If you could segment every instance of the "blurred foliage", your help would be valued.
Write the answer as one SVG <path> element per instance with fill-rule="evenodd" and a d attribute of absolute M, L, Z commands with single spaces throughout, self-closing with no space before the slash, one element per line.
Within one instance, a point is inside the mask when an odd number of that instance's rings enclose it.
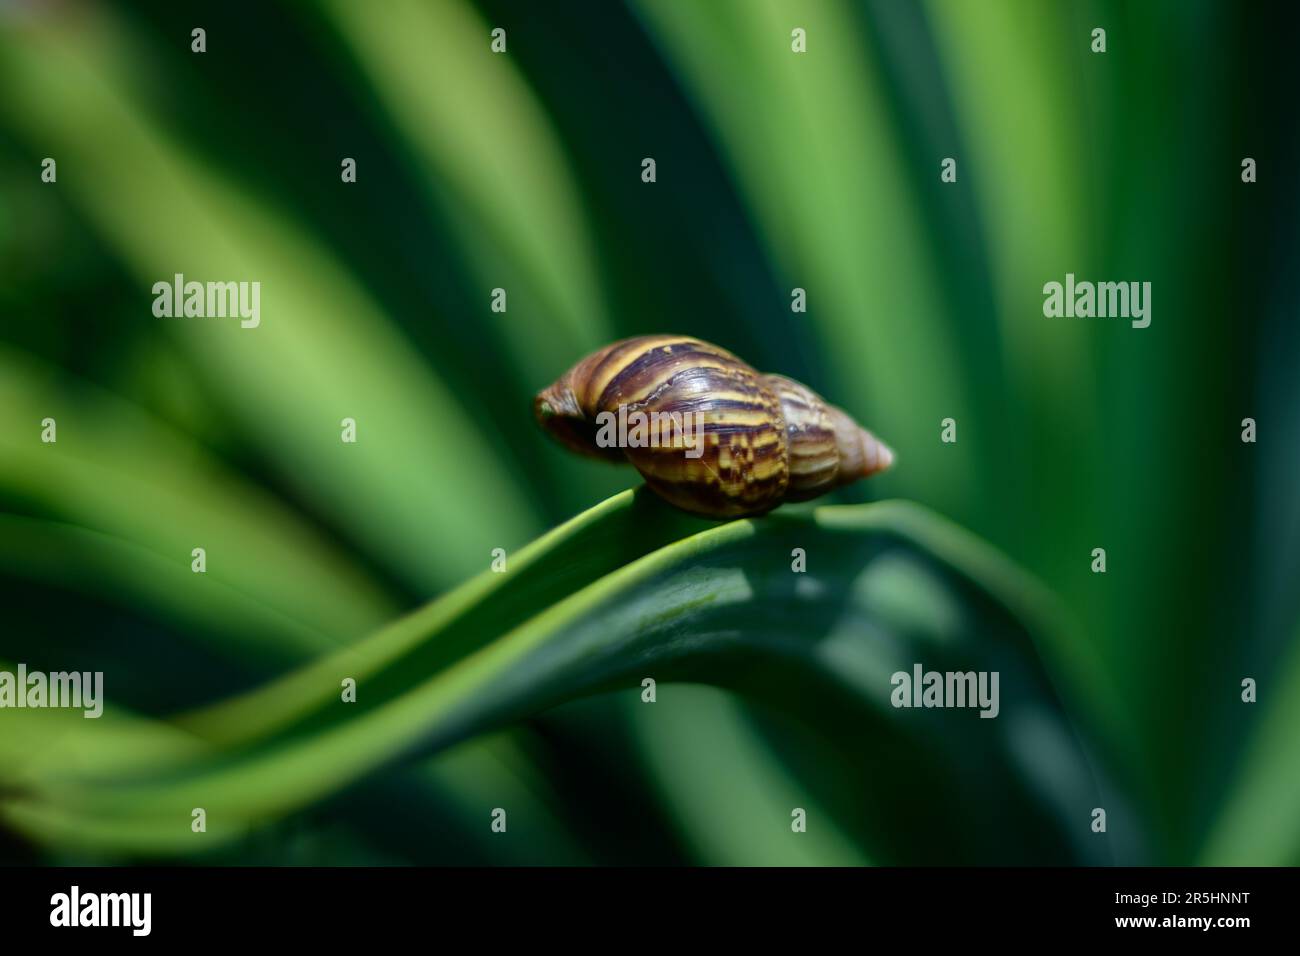
<path fill-rule="evenodd" d="M 524 5 L 503 1 L 172 4 L 22 1 L 0 10 L 0 663 L 107 672 L 108 714 L 0 711 L 0 859 L 284 863 L 525 862 L 1300 862 L 1300 386 L 1296 288 L 1295 59 L 1270 13 L 1221 2 L 641 0 Z M 690 332 L 811 385 L 873 428 L 900 453 L 893 472 L 838 494 L 842 505 L 715 527 L 624 494 L 636 475 L 566 456 L 532 426 L 530 397 L 587 351 L 623 334 Z M 1003 719 L 894 713 L 866 690 L 911 660 L 995 661 L 1007 676 Z M 1064 276 L 1153 282 L 1153 325 L 1043 319 L 1041 286 Z M 151 286 L 174 275 L 262 282 L 262 326 L 153 317 Z M 188 829 L 190 800 L 228 806 L 200 851 Z M 796 539 L 811 552 L 805 593 L 773 573 Z M 638 680 L 649 662 L 664 675 L 658 705 L 640 705 Z M 343 670 L 362 679 L 355 711 L 333 703 Z M 1087 840 L 1088 807 L 1111 809 L 1108 836 Z M 810 808 L 808 840 L 791 842 L 789 806 Z M 980 537 L 903 504 L 851 504 L 906 495 Z M 509 807 L 512 839 L 493 838 L 488 812 Z M 495 547 L 510 553 L 507 575 L 485 573 Z M 1260 183 L 1240 183 L 1241 157 L 1258 160 Z M 38 442 L 43 417 L 58 419 L 58 445 Z M 338 442 L 341 418 L 358 420 L 358 444 Z M 1259 444 L 1238 441 L 1244 416 L 1259 421 Z M 1242 677 L 1259 681 L 1259 704 L 1240 703 Z M 1092 548 L 1108 549 L 1108 574 L 1089 573 Z M 1107 54 L 1088 51 L 1093 26 L 1108 29 Z M 789 311 L 792 287 L 808 289 L 808 314 Z M 341 158 L 357 158 L 358 183 L 340 183 Z M 937 440 L 945 417 L 959 421 L 957 445 Z M 58 185 L 40 183 L 44 157 L 58 159 Z M 938 180 L 945 156 L 959 159 L 957 184 Z M 208 549 L 208 574 L 188 570 L 195 546 Z M 658 183 L 639 181 L 643 156 L 657 158 Z M 808 54 L 789 52 L 794 26 L 808 31 Z M 1047 599 L 993 549 L 1045 582 Z M 509 54 L 490 53 L 495 26 L 507 30 Z M 189 51 L 194 26 L 207 29 L 207 53 Z M 508 312 L 488 308 L 495 287 L 508 289 Z"/>

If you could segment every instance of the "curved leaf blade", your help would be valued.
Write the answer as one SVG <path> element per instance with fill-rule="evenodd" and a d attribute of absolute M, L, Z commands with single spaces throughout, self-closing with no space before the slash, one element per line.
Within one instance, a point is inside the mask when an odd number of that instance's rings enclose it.
<path fill-rule="evenodd" d="M 55 773 L 27 781 L 23 795 L 4 804 L 3 815 L 19 829 L 59 842 L 144 841 L 155 851 L 181 849 L 189 833 L 175 826 L 192 805 L 208 807 L 209 838 L 234 837 L 250 827 L 309 805 L 402 758 L 435 752 L 580 696 L 637 684 L 641 676 L 714 683 L 813 722 L 847 759 L 872 763 L 876 777 L 871 801 L 881 816 L 844 820 L 872 858 L 888 862 L 917 827 L 943 832 L 954 859 L 1016 860 L 1006 847 L 1024 847 L 1032 860 L 1100 861 L 1107 851 L 1088 831 L 1089 810 L 1098 805 L 1098 782 L 1038 655 L 1044 624 L 1033 616 L 1033 586 L 973 539 L 915 505 L 887 502 L 864 506 L 830 507 L 720 525 L 662 547 L 570 594 L 482 646 L 456 648 L 437 671 L 412 671 L 411 663 L 437 646 L 447 627 L 426 631 L 359 685 L 359 704 L 349 708 L 332 701 L 259 740 L 216 752 L 203 761 L 119 777 L 82 778 Z M 918 663 L 928 670 L 999 671 L 1000 715 L 986 721 L 969 709 L 903 710 L 891 706 L 891 675 Z M 792 573 L 789 553 L 798 546 L 810 555 L 807 573 Z M 1008 826 L 1024 839 L 1003 840 Z"/>

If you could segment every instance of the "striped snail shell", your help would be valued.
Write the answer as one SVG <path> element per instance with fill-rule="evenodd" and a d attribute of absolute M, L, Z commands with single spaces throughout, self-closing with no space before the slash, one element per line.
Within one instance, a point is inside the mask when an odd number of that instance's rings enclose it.
<path fill-rule="evenodd" d="M 894 453 L 846 414 L 803 385 L 783 376 L 761 374 L 727 350 L 688 336 L 655 335 L 620 340 L 586 357 L 535 398 L 534 411 L 540 426 L 569 449 L 588 456 L 634 464 L 654 492 L 678 508 L 711 517 L 724 518 L 761 514 L 785 502 L 807 500 L 890 467 Z"/>

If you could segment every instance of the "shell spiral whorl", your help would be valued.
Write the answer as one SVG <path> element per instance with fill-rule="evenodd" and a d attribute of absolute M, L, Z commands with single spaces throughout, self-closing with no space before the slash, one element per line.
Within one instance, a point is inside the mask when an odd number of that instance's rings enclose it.
<path fill-rule="evenodd" d="M 622 339 L 584 358 L 534 400 L 535 415 L 544 429 L 574 452 L 610 460 L 632 462 L 655 493 L 684 510 L 716 518 L 761 514 L 784 502 L 806 500 L 890 467 L 894 453 L 846 414 L 800 383 L 779 375 L 763 375 L 724 349 L 691 337 L 660 335 Z"/>

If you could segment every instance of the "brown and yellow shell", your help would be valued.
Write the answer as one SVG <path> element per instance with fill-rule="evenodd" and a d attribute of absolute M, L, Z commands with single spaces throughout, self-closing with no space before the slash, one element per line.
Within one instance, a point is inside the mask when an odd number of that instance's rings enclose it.
<path fill-rule="evenodd" d="M 543 429 L 572 450 L 588 456 L 633 463 L 655 493 L 686 511 L 719 518 L 761 514 L 785 502 L 807 500 L 890 467 L 893 452 L 846 414 L 803 385 L 783 376 L 761 374 L 727 350 L 688 336 L 657 335 L 632 338 L 613 343 L 582 360 L 534 399 L 535 414 Z M 638 417 L 666 423 L 653 443 L 610 439 L 626 435 L 611 426 L 618 421 L 638 421 Z"/>

